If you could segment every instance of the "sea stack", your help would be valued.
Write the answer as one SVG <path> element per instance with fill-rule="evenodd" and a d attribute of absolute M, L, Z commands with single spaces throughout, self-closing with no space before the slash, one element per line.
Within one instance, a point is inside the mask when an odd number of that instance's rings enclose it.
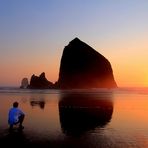
<path fill-rule="evenodd" d="M 21 84 L 20 88 L 26 89 L 27 87 L 28 89 L 29 82 L 28 84 L 28 79 L 27 78 L 23 78 L 21 82 Z"/>
<path fill-rule="evenodd" d="M 53 83 L 47 80 L 45 76 L 45 73 L 44 72 L 39 75 L 41 76 L 36 76 L 33 74 L 30 81 L 30 86 L 29 84 L 28 88 L 35 89 L 49 89 L 53 88 Z"/>
<path fill-rule="evenodd" d="M 75 38 L 64 48 L 61 60 L 59 73 L 58 86 L 61 89 L 68 89 L 87 88 L 115 88 L 118 86 L 117 85 L 114 79 L 113 72 L 110 62 L 102 55 L 95 50 L 91 47 L 77 38 Z"/>

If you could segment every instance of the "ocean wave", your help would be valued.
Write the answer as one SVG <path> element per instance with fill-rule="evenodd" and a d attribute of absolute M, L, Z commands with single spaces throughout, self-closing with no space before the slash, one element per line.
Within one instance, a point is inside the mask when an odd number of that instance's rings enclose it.
<path fill-rule="evenodd" d="M 89 94 L 106 93 L 115 93 L 120 94 L 125 93 L 144 94 L 148 94 L 148 87 L 121 87 L 113 89 L 101 88 L 97 89 L 99 88 L 85 89 L 72 89 L 66 90 L 50 89 L 22 89 L 18 87 L 0 87 L 0 93 L 32 93 L 47 94 L 51 94 L 72 93 L 80 94 L 82 93 Z"/>
<path fill-rule="evenodd" d="M 16 87 L 0 87 L 0 93 L 36 93 L 43 94 L 47 94 L 51 93 L 50 94 L 52 93 L 55 94 L 60 92 L 57 90 L 51 89 L 53 90 L 49 89 L 23 89 Z"/>

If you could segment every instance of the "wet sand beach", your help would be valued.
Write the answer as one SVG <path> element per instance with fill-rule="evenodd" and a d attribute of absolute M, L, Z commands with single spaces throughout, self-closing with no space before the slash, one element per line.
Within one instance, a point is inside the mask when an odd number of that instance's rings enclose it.
<path fill-rule="evenodd" d="M 76 148 L 74 147 L 99 148 L 124 148 L 122 147 L 131 148 L 139 148 L 148 147 L 148 108 L 147 109 L 148 101 L 148 89 L 134 89 L 124 88 L 108 90 L 103 89 L 79 90 L 69 90 L 65 91 L 53 90 L 24 90 L 15 88 L 7 89 L 0 89 L 0 106 L 1 110 L 0 115 L 0 145 L 15 147 L 25 147 L 29 146 L 38 147 L 45 147 L 62 148 L 69 147 Z M 7 121 L 8 115 L 8 111 L 12 104 L 16 99 L 19 103 L 19 107 L 25 112 L 25 118 L 23 124 L 25 128 L 20 131 L 16 126 L 10 133 Z"/>

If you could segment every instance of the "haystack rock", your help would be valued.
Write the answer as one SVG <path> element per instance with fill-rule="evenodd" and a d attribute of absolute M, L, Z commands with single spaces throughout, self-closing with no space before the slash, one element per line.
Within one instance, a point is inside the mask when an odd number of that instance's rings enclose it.
<path fill-rule="evenodd" d="M 33 74 L 31 78 L 29 88 L 34 89 L 44 89 L 53 88 L 53 83 L 47 80 L 45 76 L 45 73 L 44 72 L 39 75 L 41 76 L 36 76 Z"/>
<path fill-rule="evenodd" d="M 21 82 L 21 84 L 20 88 L 24 88 L 24 89 L 28 87 L 29 83 L 28 84 L 28 79 L 27 78 L 23 78 Z"/>
<path fill-rule="evenodd" d="M 60 67 L 58 83 L 59 88 L 64 89 L 83 88 L 114 88 L 118 87 L 114 79 L 113 72 L 110 62 L 102 55 L 96 51 L 91 47 L 77 38 L 73 40 L 64 48 L 63 53 L 61 60 Z"/>

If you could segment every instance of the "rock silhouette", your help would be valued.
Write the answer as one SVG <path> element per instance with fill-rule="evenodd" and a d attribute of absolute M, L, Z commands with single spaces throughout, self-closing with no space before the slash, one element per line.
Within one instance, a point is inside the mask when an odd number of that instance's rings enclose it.
<path fill-rule="evenodd" d="M 29 88 L 34 89 L 46 89 L 53 88 L 53 86 L 54 86 L 52 82 L 48 81 L 45 76 L 45 75 L 44 71 L 43 73 L 41 73 L 39 77 L 34 75 L 34 73 L 32 76 L 30 82 Z"/>
<path fill-rule="evenodd" d="M 43 101 L 36 101 L 32 100 L 31 102 L 30 100 L 30 104 L 32 107 L 37 106 L 38 106 L 42 109 L 44 109 L 45 105 L 45 101 L 41 100 Z"/>
<path fill-rule="evenodd" d="M 102 55 L 96 51 L 91 47 L 77 38 L 76 38 L 70 42 L 64 49 L 63 54 L 61 59 L 59 75 L 58 84 L 59 88 L 65 89 L 78 88 L 113 88 L 117 87 L 117 85 L 114 79 L 112 68 L 110 62 Z"/>
<path fill-rule="evenodd" d="M 27 78 L 23 78 L 21 82 L 21 84 L 20 88 L 25 88 L 23 89 L 28 88 L 29 83 Z"/>
<path fill-rule="evenodd" d="M 106 93 L 105 95 L 102 93 L 96 95 L 91 93 L 65 93 L 67 94 L 62 94 L 59 103 L 59 115 L 60 119 L 61 127 L 63 131 L 66 135 L 80 135 L 90 130 L 92 130 L 96 128 L 101 128 L 107 125 L 111 120 L 113 112 L 113 106 L 112 97 L 112 93 Z"/>
<path fill-rule="evenodd" d="M 114 88 L 118 87 L 114 79 L 113 72 L 110 62 L 102 55 L 95 50 L 91 47 L 77 38 L 75 38 L 64 48 L 63 53 L 61 59 L 58 81 L 54 82 L 56 83 L 54 84 L 46 79 L 44 71 L 38 78 L 38 76 L 32 75 L 28 88 L 39 89 L 68 89 L 99 88 Z M 23 87 L 24 84 L 21 86 Z"/>

